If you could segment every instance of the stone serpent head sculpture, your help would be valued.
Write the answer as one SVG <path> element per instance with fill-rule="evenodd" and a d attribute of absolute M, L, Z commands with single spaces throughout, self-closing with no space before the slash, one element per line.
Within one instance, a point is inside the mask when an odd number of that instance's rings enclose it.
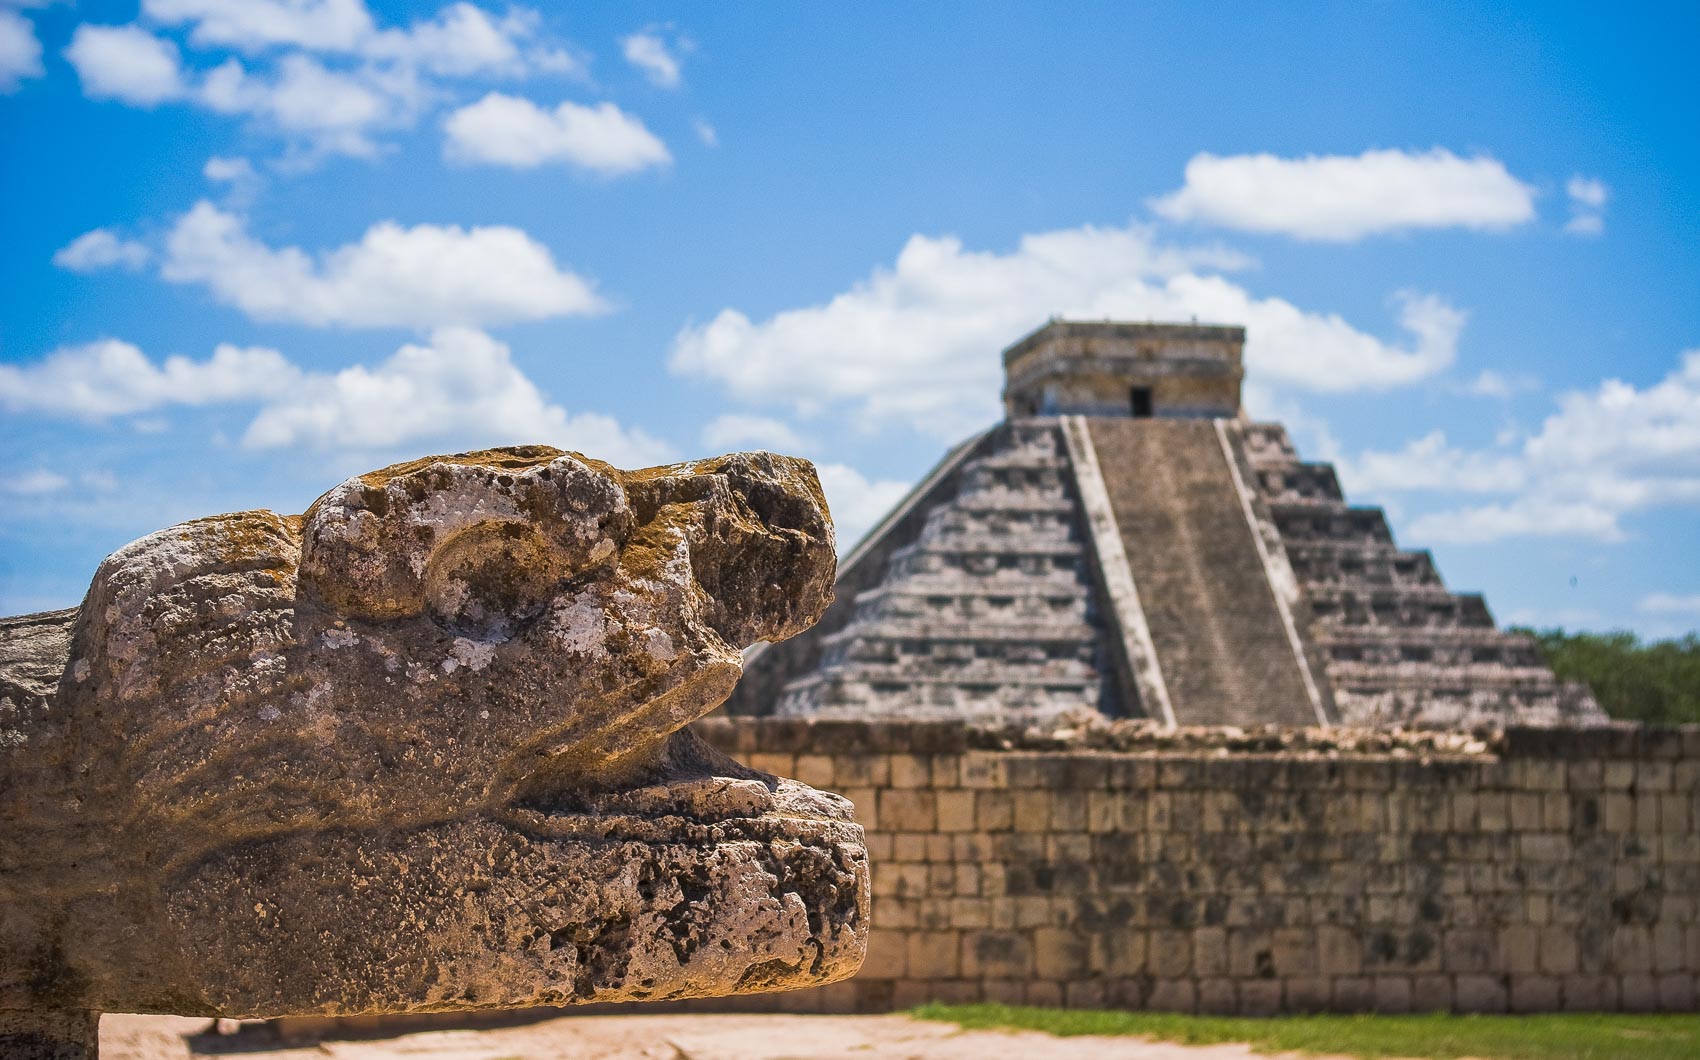
<path fill-rule="evenodd" d="M 128 545 L 103 562 L 80 609 L 0 621 L 0 1045 L 22 1054 L 88 1047 L 101 1010 L 240 1016 L 424 1011 L 714 995 L 820 984 L 853 974 L 866 947 L 868 892 L 864 837 L 844 799 L 747 769 L 712 750 L 683 727 L 724 701 L 740 675 L 740 648 L 807 629 L 832 600 L 834 533 L 811 465 L 761 452 L 631 472 L 541 446 L 422 459 L 345 481 L 296 518 L 257 510 L 182 523 Z"/>

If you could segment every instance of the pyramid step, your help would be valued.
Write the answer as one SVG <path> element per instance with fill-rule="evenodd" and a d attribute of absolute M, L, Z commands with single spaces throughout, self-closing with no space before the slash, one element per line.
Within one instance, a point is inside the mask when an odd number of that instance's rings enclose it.
<path fill-rule="evenodd" d="M 1329 464 L 1300 462 L 1268 465 L 1256 469 L 1254 475 L 1256 487 L 1265 500 L 1271 502 L 1324 502 L 1336 504 L 1343 504 L 1343 494 L 1333 467 Z"/>
<path fill-rule="evenodd" d="M 1323 589 L 1339 586 L 1444 586 L 1428 552 L 1401 551 L 1386 545 L 1354 546 L 1291 543 L 1286 550 L 1296 576 L 1314 593 Z"/>
<path fill-rule="evenodd" d="M 1440 585 L 1414 586 L 1335 585 L 1309 587 L 1308 592 L 1313 618 L 1318 625 L 1330 627 L 1459 628 L 1493 628 L 1493 621 L 1480 594 L 1454 594 Z"/>

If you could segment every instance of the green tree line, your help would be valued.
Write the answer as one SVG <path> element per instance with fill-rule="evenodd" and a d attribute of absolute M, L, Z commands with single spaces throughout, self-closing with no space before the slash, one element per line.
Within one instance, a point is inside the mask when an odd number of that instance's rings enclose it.
<path fill-rule="evenodd" d="M 1588 683 L 1602 708 L 1613 718 L 1663 724 L 1700 723 L 1700 634 L 1690 633 L 1679 639 L 1642 643 L 1632 632 L 1568 633 L 1561 629 L 1523 630 L 1538 640 L 1552 669 L 1562 679 Z"/>

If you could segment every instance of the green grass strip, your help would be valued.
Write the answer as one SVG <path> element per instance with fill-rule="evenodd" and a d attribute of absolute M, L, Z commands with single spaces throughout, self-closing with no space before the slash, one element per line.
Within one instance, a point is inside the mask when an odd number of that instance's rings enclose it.
<path fill-rule="evenodd" d="M 917 1018 L 957 1023 L 966 1029 L 1022 1029 L 1058 1035 L 1141 1036 L 1193 1045 L 1243 1043 L 1259 1053 L 1294 1052 L 1378 1058 L 1517 1060 L 1693 1060 L 1700 1055 L 1700 1014 L 1559 1014 L 1516 1016 L 1401 1015 L 1319 1015 L 1249 1018 L 1194 1016 L 1149 1012 L 1070 1010 L 994 1004 L 952 1005 L 931 1003 L 910 1011 Z"/>

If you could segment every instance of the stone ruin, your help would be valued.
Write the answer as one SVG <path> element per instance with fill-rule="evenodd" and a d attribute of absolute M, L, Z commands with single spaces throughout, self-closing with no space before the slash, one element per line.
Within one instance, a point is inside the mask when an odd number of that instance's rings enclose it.
<path fill-rule="evenodd" d="M 1498 630 L 1481 595 L 1449 591 L 1428 552 L 1399 548 L 1380 509 L 1348 505 L 1331 465 L 1300 460 L 1281 425 L 1248 421 L 1241 408 L 1243 328 L 1054 320 L 1005 351 L 1004 421 L 958 445 L 839 565 L 837 601 L 811 631 L 782 645 L 757 645 L 726 711 L 738 715 L 820 718 L 1052 722 L 1064 716 L 1144 718 L 1166 726 L 1471 726 L 1591 724 L 1606 720 L 1586 688 L 1557 681 L 1530 637 Z"/>
<path fill-rule="evenodd" d="M 814 471 L 806 462 L 759 452 L 632 472 L 542 446 L 423 459 L 345 481 L 295 518 L 257 510 L 186 522 L 129 544 L 102 563 L 81 608 L 0 620 L 0 1054 L 29 1057 L 93 1057 L 102 1010 L 233 1017 L 435 1011 L 718 995 L 822 984 L 854 974 L 867 945 L 868 871 L 864 836 L 845 799 L 738 765 L 684 728 L 725 700 L 740 677 L 740 648 L 805 630 L 833 600 L 835 538 Z"/>

